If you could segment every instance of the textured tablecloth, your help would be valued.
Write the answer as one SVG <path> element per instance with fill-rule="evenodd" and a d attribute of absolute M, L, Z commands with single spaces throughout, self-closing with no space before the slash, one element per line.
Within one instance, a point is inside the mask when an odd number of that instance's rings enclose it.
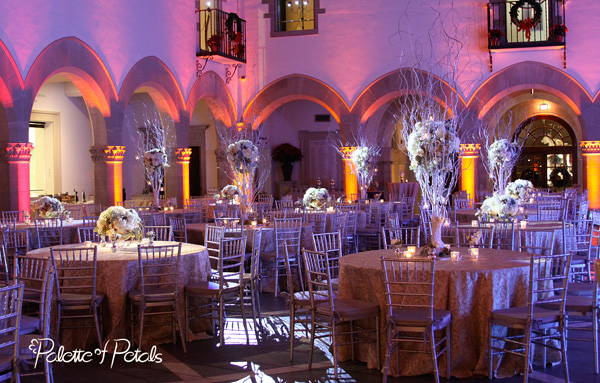
<path fill-rule="evenodd" d="M 526 305 L 529 274 L 530 257 L 526 254 L 513 251 L 480 249 L 480 257 L 476 260 L 468 258 L 468 248 L 453 248 L 461 253 L 463 259 L 455 263 L 446 258 L 436 260 L 434 308 L 448 310 L 452 313 L 451 334 L 451 374 L 457 377 L 467 377 L 475 375 L 487 375 L 488 320 L 491 310 Z M 339 298 L 349 298 L 378 303 L 382 311 L 380 327 L 381 340 L 380 353 L 382 364 L 386 352 L 387 336 L 385 330 L 385 315 L 386 311 L 384 279 L 380 261 L 382 255 L 393 255 L 393 250 L 379 250 L 347 255 L 340 260 Z M 390 363 L 390 376 L 413 376 L 433 373 L 431 358 L 425 354 L 415 354 L 401 353 L 398 366 L 396 362 L 396 354 L 392 355 Z M 376 350 L 372 344 L 361 344 L 356 346 L 356 355 L 359 360 L 368 362 L 369 368 L 376 368 Z M 515 358 L 505 358 L 498 374 L 500 376 L 514 375 L 517 370 L 522 369 L 522 360 Z M 350 359 L 349 346 L 341 350 L 340 360 Z M 438 361 L 441 376 L 445 373 L 445 355 Z"/>
<path fill-rule="evenodd" d="M 127 297 L 128 291 L 136 287 L 139 276 L 139 270 L 137 244 L 132 244 L 118 249 L 117 253 L 112 253 L 110 245 L 103 247 L 99 246 L 97 254 L 97 292 L 105 294 L 105 298 L 103 318 L 103 338 L 105 342 L 115 339 L 124 338 L 129 338 L 129 317 L 127 307 Z M 183 243 L 181 252 L 180 265 L 179 287 L 181 294 L 181 300 L 180 309 L 183 321 L 183 289 L 186 284 L 199 282 L 207 280 L 211 272 L 206 247 L 192 244 Z M 90 347 L 96 347 L 96 340 L 95 329 L 63 329 L 61 333 L 61 340 L 66 349 Z M 172 342 L 172 331 L 170 325 L 145 327 L 144 332 L 144 347 L 150 348 L 154 344 Z M 50 248 L 41 248 L 29 252 L 26 256 L 39 257 L 50 257 Z M 162 242 L 156 241 L 156 245 L 174 244 L 177 242 Z M 81 244 L 75 245 L 65 245 L 61 247 L 75 247 Z M 160 320 L 165 321 L 165 316 L 163 316 Z M 114 344 L 109 346 L 112 350 Z"/>

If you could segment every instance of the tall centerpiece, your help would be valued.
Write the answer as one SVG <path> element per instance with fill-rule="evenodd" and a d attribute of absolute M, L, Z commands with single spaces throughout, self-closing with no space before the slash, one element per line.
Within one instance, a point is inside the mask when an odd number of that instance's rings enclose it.
<path fill-rule="evenodd" d="M 148 109 L 145 103 L 134 103 L 131 107 L 126 116 L 126 121 L 134 148 L 135 157 L 142 165 L 146 188 L 144 192 L 149 189 L 153 195 L 153 202 L 155 210 L 160 208 L 160 195 L 164 188 L 165 173 L 170 165 L 172 154 L 172 149 L 176 144 L 174 135 L 173 120 L 168 116 L 163 115 L 154 107 Z"/>
<path fill-rule="evenodd" d="M 256 170 L 259 164 L 259 149 L 251 140 L 240 140 L 228 145 L 227 150 L 227 160 L 232 170 L 234 180 L 240 195 L 240 207 L 242 212 L 245 213 L 251 209 L 251 205 L 253 201 L 253 183 Z"/>
<path fill-rule="evenodd" d="M 444 245 L 441 236 L 441 230 L 446 214 L 446 206 L 451 192 L 456 182 L 458 170 L 458 157 L 460 149 L 460 140 L 457 134 L 456 127 L 451 121 L 430 121 L 417 122 L 408 136 L 406 148 L 410 159 L 410 169 L 414 171 L 416 178 L 420 185 L 423 199 L 432 211 L 431 226 L 431 237 L 430 246 L 442 249 Z"/>
<path fill-rule="evenodd" d="M 503 195 L 514 167 L 518 159 L 520 151 L 518 144 L 507 139 L 503 138 L 495 141 L 488 146 L 486 144 L 487 152 L 487 167 L 490 178 L 494 185 L 494 191 Z"/>
<path fill-rule="evenodd" d="M 357 177 L 358 189 L 360 196 L 363 200 L 367 198 L 367 191 L 375 173 L 376 162 L 380 155 L 381 150 L 375 147 L 363 146 L 358 146 L 350 153 L 350 159 L 354 173 Z"/>
<path fill-rule="evenodd" d="M 112 206 L 102 212 L 97 221 L 97 225 L 94 231 L 104 238 L 108 236 L 112 242 L 113 252 L 116 252 L 116 242 L 119 240 L 126 240 L 133 237 L 141 239 L 143 232 L 143 223 L 135 210 L 131 209 L 126 209 L 121 206 Z"/>

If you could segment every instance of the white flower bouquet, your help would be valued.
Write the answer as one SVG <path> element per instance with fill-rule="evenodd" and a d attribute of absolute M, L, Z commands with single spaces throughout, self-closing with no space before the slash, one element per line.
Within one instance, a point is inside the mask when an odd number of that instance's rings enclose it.
<path fill-rule="evenodd" d="M 163 169 L 168 166 L 168 158 L 166 152 L 164 148 L 156 148 L 148 151 L 144 153 L 144 166 L 151 171 L 155 171 L 159 169 Z"/>
<path fill-rule="evenodd" d="M 506 139 L 499 139 L 491 144 L 488 150 L 488 161 L 492 167 L 501 167 L 508 166 L 514 161 L 516 156 L 518 156 L 519 150 L 517 144 Z"/>
<path fill-rule="evenodd" d="M 527 180 L 519 179 L 513 182 L 509 182 L 504 192 L 511 197 L 517 200 L 519 204 L 529 203 L 531 199 L 534 195 L 534 190 L 532 182 Z"/>
<path fill-rule="evenodd" d="M 102 212 L 98 219 L 95 231 L 104 238 L 105 236 L 109 236 L 112 240 L 121 239 L 125 240 L 132 237 L 141 238 L 143 231 L 143 225 L 142 221 L 135 210 L 131 209 L 126 209 L 121 206 L 112 206 Z"/>
<path fill-rule="evenodd" d="M 326 188 L 309 188 L 306 192 L 303 198 L 303 205 L 308 208 L 317 209 L 321 208 L 330 200 L 330 196 Z"/>
<path fill-rule="evenodd" d="M 240 196 L 240 191 L 238 187 L 234 185 L 227 185 L 222 189 L 221 194 L 222 197 L 228 199 L 234 199 L 236 195 Z"/>
<path fill-rule="evenodd" d="M 447 129 L 444 121 L 428 121 L 416 123 L 414 128 L 408 138 L 407 148 L 411 163 L 409 168 L 417 173 L 426 173 L 434 171 L 453 171 L 453 161 L 449 160 L 458 154 L 460 149 L 460 139 L 451 130 Z"/>
<path fill-rule="evenodd" d="M 227 161 L 231 164 L 235 171 L 242 173 L 249 173 L 255 169 L 258 165 L 259 159 L 259 149 L 252 141 L 246 140 L 241 140 L 229 145 L 227 149 Z"/>
<path fill-rule="evenodd" d="M 369 175 L 372 176 L 375 166 L 375 162 L 373 156 L 371 155 L 369 147 L 363 147 L 358 147 L 353 150 L 350 156 L 351 161 L 354 165 L 357 175 L 363 179 L 367 179 Z"/>
<path fill-rule="evenodd" d="M 517 200 L 508 195 L 495 193 L 493 196 L 485 199 L 480 209 L 476 214 L 479 219 L 488 220 L 486 219 L 494 218 L 505 219 L 514 217 L 518 213 L 519 205 Z"/>
<path fill-rule="evenodd" d="M 55 218 L 61 216 L 64 212 L 64 208 L 61 202 L 57 199 L 52 197 L 44 196 L 34 202 L 32 206 L 32 210 L 35 216 L 43 218 Z"/>

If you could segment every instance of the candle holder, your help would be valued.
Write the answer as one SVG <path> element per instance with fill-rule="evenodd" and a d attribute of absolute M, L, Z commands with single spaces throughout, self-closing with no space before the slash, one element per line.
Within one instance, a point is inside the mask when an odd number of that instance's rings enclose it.
<path fill-rule="evenodd" d="M 477 227 L 479 225 L 479 221 L 477 220 L 472 220 L 471 222 L 471 226 L 473 227 Z"/>
<path fill-rule="evenodd" d="M 520 220 L 520 228 L 522 229 L 526 229 L 527 227 L 527 222 L 526 220 L 522 220 L 521 222 Z"/>
<path fill-rule="evenodd" d="M 90 241 L 85 241 L 84 244 L 85 247 L 88 248 L 92 247 L 92 242 Z"/>
<path fill-rule="evenodd" d="M 470 255 L 472 259 L 478 259 L 479 257 L 479 248 L 473 247 L 472 246 L 469 250 Z"/>
<path fill-rule="evenodd" d="M 416 253 L 416 246 L 408 246 L 407 249 L 407 251 L 413 255 Z"/>
<path fill-rule="evenodd" d="M 452 251 L 450 254 L 451 261 L 454 262 L 458 262 L 456 261 L 460 260 L 460 253 L 457 251 Z"/>

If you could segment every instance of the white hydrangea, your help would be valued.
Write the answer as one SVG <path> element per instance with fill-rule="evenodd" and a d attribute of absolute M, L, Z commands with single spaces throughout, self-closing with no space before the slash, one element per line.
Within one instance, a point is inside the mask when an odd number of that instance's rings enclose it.
<path fill-rule="evenodd" d="M 416 123 L 407 140 L 407 149 L 410 160 L 410 169 L 418 173 L 430 173 L 436 171 L 452 171 L 454 166 L 454 158 L 459 153 L 460 147 L 460 140 L 454 132 L 447 128 L 445 123 L 441 121 L 428 121 Z"/>
<path fill-rule="evenodd" d="M 519 207 L 517 200 L 507 195 L 495 193 L 492 197 L 487 197 L 482 204 L 481 209 L 477 212 L 477 216 L 481 219 L 484 218 L 490 219 L 491 218 L 512 218 L 518 213 Z"/>
<path fill-rule="evenodd" d="M 258 165 L 259 159 L 259 149 L 252 141 L 246 140 L 241 140 L 231 144 L 227 148 L 227 159 L 234 169 L 236 171 L 240 173 L 249 173 L 255 169 Z"/>
<path fill-rule="evenodd" d="M 144 166 L 153 172 L 159 169 L 163 169 L 169 166 L 167 162 L 168 162 L 168 157 L 164 148 L 156 148 L 148 151 L 144 153 Z"/>
<path fill-rule="evenodd" d="M 303 205 L 306 207 L 316 209 L 321 208 L 330 200 L 330 196 L 326 188 L 309 188 L 306 192 L 303 198 Z"/>
<path fill-rule="evenodd" d="M 124 239 L 131 237 L 137 237 L 141 236 L 143 225 L 142 221 L 135 210 L 131 209 L 126 209 L 121 206 L 112 206 L 102 212 L 98 219 L 95 231 L 99 233 L 102 236 L 108 236 L 114 239 L 117 235 Z"/>
<path fill-rule="evenodd" d="M 531 198 L 533 197 L 534 189 L 532 182 L 528 180 L 519 179 L 509 183 L 508 184 L 504 192 L 511 197 L 517 200 L 519 204 L 529 203 Z"/>
<path fill-rule="evenodd" d="M 48 196 L 44 196 L 35 201 L 32 206 L 32 210 L 35 216 L 43 218 L 54 218 L 58 217 L 63 214 L 64 208 L 62 204 L 58 199 Z"/>
<path fill-rule="evenodd" d="M 240 195 L 240 191 L 238 187 L 234 185 L 227 185 L 222 189 L 221 194 L 222 197 L 228 199 L 234 199 L 235 195 Z"/>

